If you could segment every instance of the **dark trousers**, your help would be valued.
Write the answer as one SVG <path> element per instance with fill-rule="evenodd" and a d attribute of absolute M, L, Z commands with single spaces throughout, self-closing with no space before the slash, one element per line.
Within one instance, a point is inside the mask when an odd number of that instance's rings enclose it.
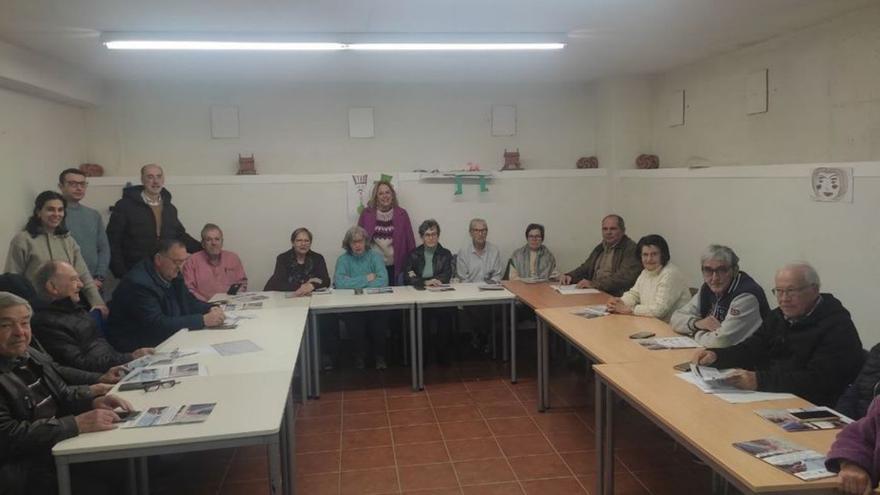
<path fill-rule="evenodd" d="M 384 359 L 387 345 L 387 335 L 389 327 L 389 311 L 369 311 L 371 312 L 349 313 L 343 316 L 347 332 L 352 341 L 355 356 L 371 355 L 375 357 Z"/>
<path fill-rule="evenodd" d="M 0 465 L 0 495 L 57 495 L 57 478 L 53 459 L 50 455 L 23 459 L 16 462 L 11 462 Z M 102 461 L 88 463 L 74 464 L 70 466 L 72 486 L 72 493 L 77 494 L 100 495 L 117 494 L 125 483 L 126 464 L 122 461 Z"/>
<path fill-rule="evenodd" d="M 423 311 L 423 320 L 424 356 L 427 362 L 433 360 L 442 364 L 448 363 L 454 357 L 456 340 L 453 335 L 453 323 L 456 313 L 456 308 L 428 308 Z"/>

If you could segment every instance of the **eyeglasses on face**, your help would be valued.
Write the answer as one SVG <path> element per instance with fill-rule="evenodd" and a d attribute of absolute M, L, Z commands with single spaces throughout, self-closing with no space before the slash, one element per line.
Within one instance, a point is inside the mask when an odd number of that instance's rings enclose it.
<path fill-rule="evenodd" d="M 155 392 L 161 389 L 168 389 L 173 387 L 180 382 L 173 380 L 161 380 L 152 382 L 144 383 L 143 390 L 148 393 L 151 392 Z"/>
<path fill-rule="evenodd" d="M 710 277 L 714 275 L 722 276 L 726 275 L 731 272 L 731 267 L 727 266 L 721 266 L 713 269 L 713 268 L 706 266 L 702 266 L 701 270 L 704 277 Z"/>
<path fill-rule="evenodd" d="M 790 288 L 774 288 L 770 290 L 777 298 L 781 298 L 787 296 L 795 296 L 809 288 L 813 285 L 805 285 L 805 286 Z"/>
<path fill-rule="evenodd" d="M 70 187 L 80 187 L 84 188 L 88 186 L 88 181 L 75 181 L 67 180 L 64 184 Z"/>

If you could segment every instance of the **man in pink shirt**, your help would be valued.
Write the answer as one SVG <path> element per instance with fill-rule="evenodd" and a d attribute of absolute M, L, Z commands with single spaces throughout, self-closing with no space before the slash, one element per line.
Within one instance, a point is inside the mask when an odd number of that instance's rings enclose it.
<path fill-rule="evenodd" d="M 217 293 L 226 294 L 231 286 L 235 284 L 240 284 L 239 291 L 245 291 L 247 287 L 247 277 L 240 259 L 236 253 L 229 251 L 223 250 L 223 232 L 216 224 L 208 223 L 203 228 L 201 232 L 203 251 L 198 252 L 189 257 L 182 268 L 182 272 L 187 287 L 194 296 L 203 301 L 207 301 Z"/>

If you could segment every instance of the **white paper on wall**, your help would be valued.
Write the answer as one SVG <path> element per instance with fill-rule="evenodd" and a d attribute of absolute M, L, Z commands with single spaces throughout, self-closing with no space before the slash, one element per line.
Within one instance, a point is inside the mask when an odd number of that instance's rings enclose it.
<path fill-rule="evenodd" d="M 399 182 L 396 175 L 372 172 L 371 173 L 355 174 L 351 174 L 347 184 L 347 210 L 350 222 L 352 225 L 356 224 L 361 212 L 366 206 L 371 197 L 375 183 L 381 180 L 389 181 L 399 196 Z"/>
<path fill-rule="evenodd" d="M 842 202 L 853 203 L 853 173 L 852 168 L 846 167 L 818 167 L 813 169 L 811 177 L 812 200 L 819 202 Z"/>

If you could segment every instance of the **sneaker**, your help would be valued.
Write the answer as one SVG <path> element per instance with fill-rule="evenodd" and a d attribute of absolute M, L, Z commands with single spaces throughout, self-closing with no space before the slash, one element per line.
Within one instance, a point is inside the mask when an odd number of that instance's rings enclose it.
<path fill-rule="evenodd" d="M 326 354 L 322 356 L 322 366 L 325 371 L 329 371 L 334 369 L 334 364 L 332 359 L 330 355 Z"/>
<path fill-rule="evenodd" d="M 376 357 L 375 361 L 375 369 L 378 370 L 386 370 L 387 368 L 387 364 L 384 358 L 380 357 Z"/>

